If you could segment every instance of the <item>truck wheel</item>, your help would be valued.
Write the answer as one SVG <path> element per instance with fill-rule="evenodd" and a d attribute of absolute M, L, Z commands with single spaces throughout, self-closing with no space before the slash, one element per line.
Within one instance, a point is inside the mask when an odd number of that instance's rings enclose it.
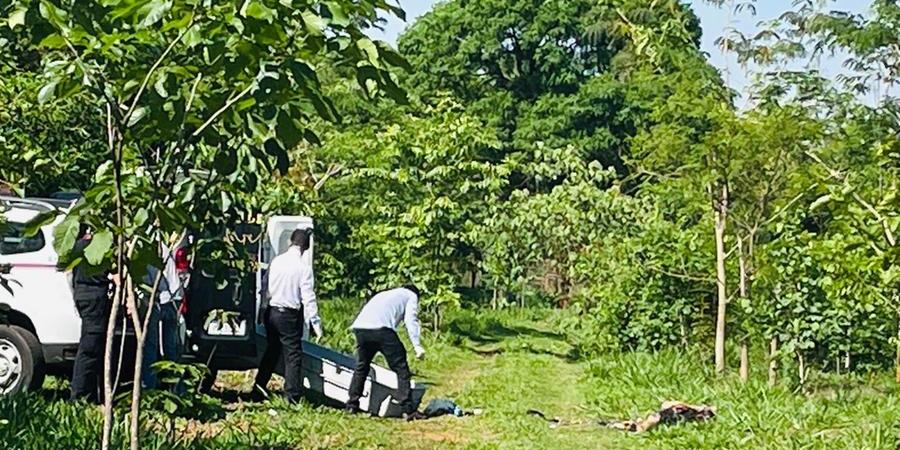
<path fill-rule="evenodd" d="M 0 325 L 0 395 L 14 394 L 22 391 L 39 389 L 43 384 L 45 372 L 45 365 L 43 353 L 38 339 L 29 331 L 17 326 Z"/>

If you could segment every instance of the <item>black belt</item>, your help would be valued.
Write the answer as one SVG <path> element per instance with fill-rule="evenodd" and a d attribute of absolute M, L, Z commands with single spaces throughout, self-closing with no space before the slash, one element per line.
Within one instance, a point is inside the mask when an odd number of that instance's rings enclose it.
<path fill-rule="evenodd" d="M 271 309 L 278 310 L 276 311 L 287 313 L 296 313 L 302 311 L 298 308 L 294 308 L 277 306 L 272 306 Z"/>

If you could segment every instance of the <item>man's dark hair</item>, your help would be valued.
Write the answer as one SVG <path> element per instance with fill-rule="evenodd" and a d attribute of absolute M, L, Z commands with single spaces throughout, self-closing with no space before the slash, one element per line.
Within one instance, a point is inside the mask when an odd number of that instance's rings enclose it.
<path fill-rule="evenodd" d="M 305 251 L 309 249 L 311 240 L 312 230 L 308 229 L 295 229 L 292 233 L 290 239 L 291 244 L 299 247 L 301 251 Z"/>
<path fill-rule="evenodd" d="M 416 285 L 412 284 L 406 284 L 408 285 L 403 285 L 402 287 L 416 294 L 416 296 L 420 296 L 420 291 L 418 287 Z"/>

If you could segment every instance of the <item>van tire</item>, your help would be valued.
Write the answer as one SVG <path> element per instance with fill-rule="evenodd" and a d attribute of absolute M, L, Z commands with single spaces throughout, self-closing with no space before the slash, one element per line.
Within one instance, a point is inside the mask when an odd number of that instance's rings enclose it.
<path fill-rule="evenodd" d="M 8 394 L 13 394 L 24 391 L 32 391 L 42 388 L 45 376 L 45 361 L 41 346 L 36 336 L 26 329 L 13 325 L 0 325 L 0 338 L 12 344 L 18 352 L 21 358 L 21 378 Z"/>

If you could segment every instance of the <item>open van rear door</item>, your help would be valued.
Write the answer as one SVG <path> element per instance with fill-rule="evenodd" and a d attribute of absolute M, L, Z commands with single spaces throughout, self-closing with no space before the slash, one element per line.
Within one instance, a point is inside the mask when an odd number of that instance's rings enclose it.
<path fill-rule="evenodd" d="M 266 230 L 260 246 L 259 263 L 259 269 L 256 274 L 257 284 L 261 288 L 257 290 L 256 301 L 256 307 L 258 312 L 266 292 L 265 282 L 269 265 L 274 257 L 286 251 L 290 245 L 290 234 L 297 229 L 313 229 L 313 218 L 302 216 L 274 216 L 267 221 Z M 315 239 L 312 235 L 309 250 L 303 253 L 303 258 L 313 259 Z M 265 330 L 261 320 L 257 320 L 257 333 L 264 338 Z M 308 337 L 308 327 L 304 327 L 304 339 Z"/>

